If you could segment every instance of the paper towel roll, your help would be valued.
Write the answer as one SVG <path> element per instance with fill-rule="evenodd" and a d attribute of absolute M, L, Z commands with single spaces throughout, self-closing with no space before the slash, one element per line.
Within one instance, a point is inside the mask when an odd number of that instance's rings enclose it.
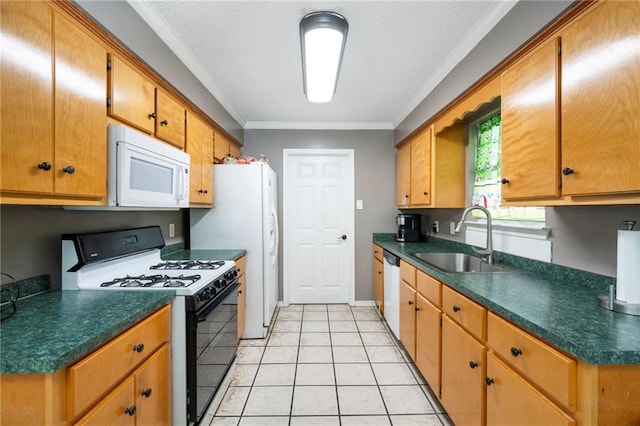
<path fill-rule="evenodd" d="M 618 230 L 617 249 L 617 275 L 616 298 L 621 301 L 634 304 L 640 304 L 640 232 L 636 231 Z"/>

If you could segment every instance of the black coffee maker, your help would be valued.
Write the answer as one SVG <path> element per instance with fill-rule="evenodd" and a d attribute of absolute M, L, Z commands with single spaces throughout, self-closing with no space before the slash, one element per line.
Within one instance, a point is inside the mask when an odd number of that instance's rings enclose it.
<path fill-rule="evenodd" d="M 395 239 L 399 242 L 418 242 L 421 238 L 421 214 L 398 214 L 396 218 L 398 226 L 397 234 Z"/>

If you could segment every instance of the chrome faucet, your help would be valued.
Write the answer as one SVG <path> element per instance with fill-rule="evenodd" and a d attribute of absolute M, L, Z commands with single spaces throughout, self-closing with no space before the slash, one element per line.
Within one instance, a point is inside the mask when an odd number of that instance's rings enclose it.
<path fill-rule="evenodd" d="M 456 227 L 454 231 L 456 234 L 460 232 L 462 227 L 465 222 L 467 214 L 474 210 L 479 210 L 485 213 L 487 220 L 487 230 L 486 228 L 487 236 L 486 245 L 485 249 L 480 250 L 473 247 L 472 248 L 474 252 L 482 257 L 487 263 L 492 264 L 493 262 L 493 253 L 492 230 L 492 226 L 491 215 L 489 211 L 485 208 L 479 205 L 475 205 L 466 208 L 463 212 L 461 218 Z"/>

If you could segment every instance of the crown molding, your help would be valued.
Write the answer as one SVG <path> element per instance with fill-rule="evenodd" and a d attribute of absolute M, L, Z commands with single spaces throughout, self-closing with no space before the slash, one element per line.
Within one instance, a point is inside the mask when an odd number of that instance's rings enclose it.
<path fill-rule="evenodd" d="M 282 130 L 286 129 L 299 130 L 394 130 L 393 124 L 389 122 L 269 122 L 247 121 L 244 126 L 244 130 L 249 130 L 260 129 L 264 130 L 269 129 L 274 129 Z"/>

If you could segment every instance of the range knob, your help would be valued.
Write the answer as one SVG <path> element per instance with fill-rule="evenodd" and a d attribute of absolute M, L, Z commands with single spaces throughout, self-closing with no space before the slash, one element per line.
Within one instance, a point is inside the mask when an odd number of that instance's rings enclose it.
<path fill-rule="evenodd" d="M 224 278 L 231 281 L 237 277 L 237 270 L 233 269 L 235 270 L 230 271 L 226 273 L 225 272 Z"/>
<path fill-rule="evenodd" d="M 211 298 L 211 292 L 209 288 L 205 288 L 200 294 L 200 300 L 207 300 Z"/>
<path fill-rule="evenodd" d="M 222 288 L 226 286 L 226 283 L 224 279 L 218 279 L 214 281 L 213 285 L 217 288 Z"/>

